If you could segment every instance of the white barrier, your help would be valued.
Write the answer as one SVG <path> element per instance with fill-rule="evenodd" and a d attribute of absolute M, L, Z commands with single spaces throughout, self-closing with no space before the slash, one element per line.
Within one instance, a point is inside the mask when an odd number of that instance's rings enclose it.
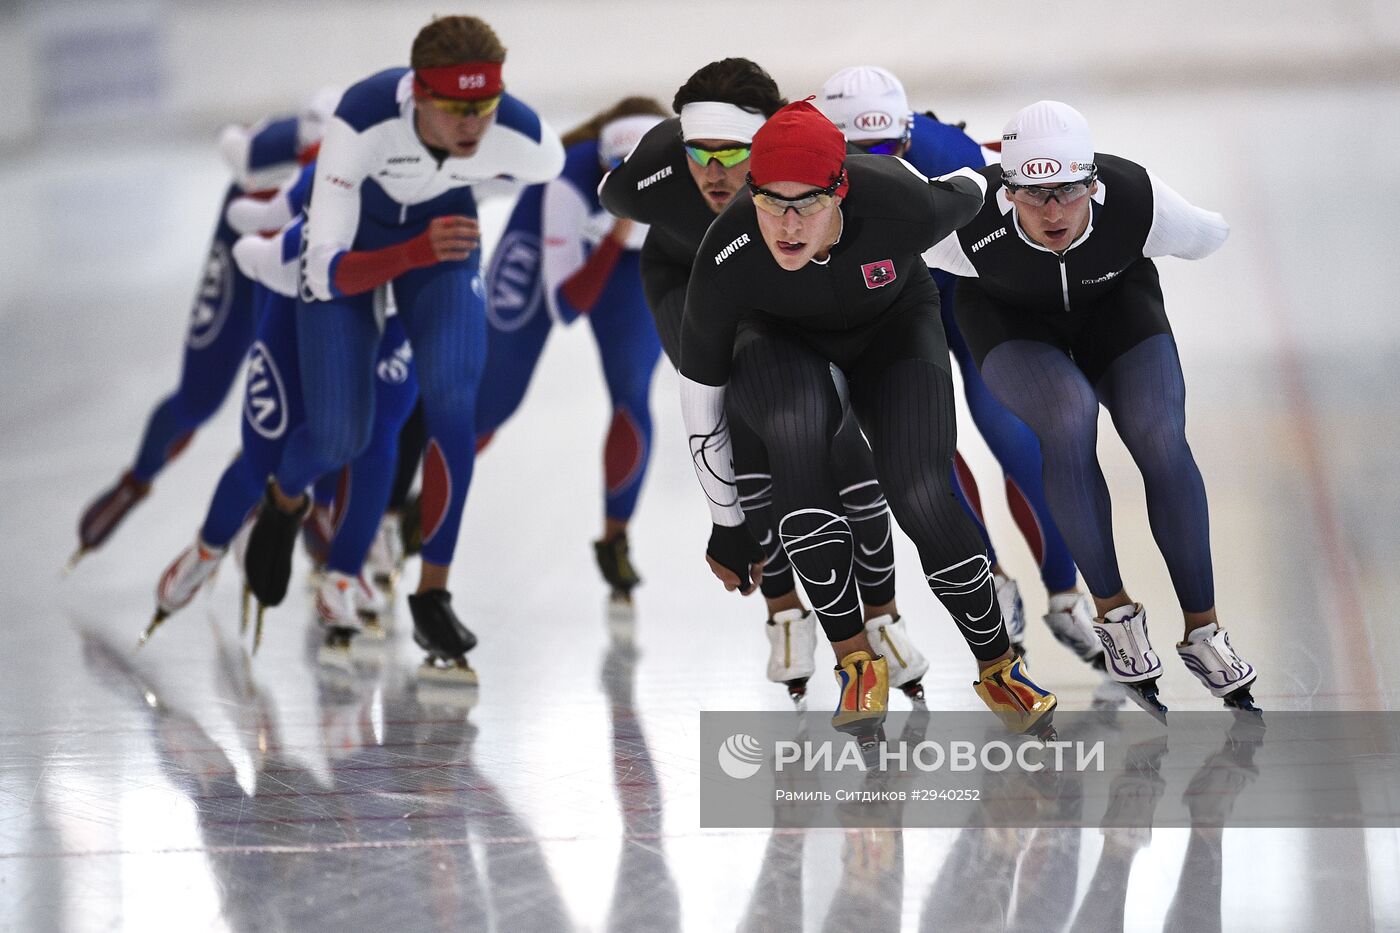
<path fill-rule="evenodd" d="M 699 0 L 665 3 L 606 0 L 482 0 L 471 4 L 306 0 L 227 2 L 220 0 L 43 0 L 0 19 L 0 98 L 0 144 L 12 144 L 93 119 L 157 117 L 197 127 L 286 109 L 319 86 L 346 83 L 382 67 L 405 64 L 413 35 L 434 13 L 473 12 L 491 22 L 510 49 L 507 84 L 553 117 L 589 112 L 624 93 L 649 92 L 665 100 L 694 67 L 725 55 L 746 55 L 768 67 L 789 97 L 812 92 L 831 70 L 856 62 L 883 64 L 902 76 L 914 100 L 930 102 L 991 93 L 1025 97 L 1151 92 L 1154 88 L 1334 82 L 1394 83 L 1400 73 L 1400 5 L 1388 0 L 1363 0 L 1331 6 L 1307 0 L 1129 2 L 976 3 Z"/>

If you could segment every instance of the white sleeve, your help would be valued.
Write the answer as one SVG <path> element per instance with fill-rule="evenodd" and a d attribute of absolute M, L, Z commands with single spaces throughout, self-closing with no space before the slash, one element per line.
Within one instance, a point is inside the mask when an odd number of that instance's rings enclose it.
<path fill-rule="evenodd" d="M 317 300 L 329 300 L 336 296 L 331 281 L 331 267 L 338 256 L 352 247 L 360 219 L 360 186 L 368 171 L 364 166 L 366 141 L 338 116 L 329 123 L 318 157 L 315 181 L 309 207 L 306 239 L 304 278 L 311 294 Z"/>
<path fill-rule="evenodd" d="M 281 186 L 273 197 L 264 199 L 242 196 L 230 202 L 225 215 L 230 226 L 240 235 L 253 234 L 280 229 L 294 217 L 287 195 L 299 176 L 294 176 Z"/>
<path fill-rule="evenodd" d="M 588 206 L 582 195 L 573 185 L 562 179 L 555 179 L 545 186 L 542 201 L 541 232 L 543 244 L 542 269 L 547 308 L 552 320 L 559 324 L 562 320 L 557 305 L 556 290 L 583 265 L 586 259 L 583 238 L 584 230 L 589 218 Z"/>
<path fill-rule="evenodd" d="M 232 124 L 224 127 L 220 134 L 218 149 L 235 180 L 240 182 L 246 177 L 251 143 L 251 131 L 249 127 L 236 124 Z"/>
<path fill-rule="evenodd" d="M 250 168 L 252 140 L 266 127 L 268 121 L 264 120 L 250 126 L 231 124 L 224 127 L 220 134 L 218 148 L 237 185 L 246 190 L 261 190 L 276 186 L 284 180 L 289 168 L 295 168 L 294 163 L 288 162 L 277 163 L 257 170 Z"/>
<path fill-rule="evenodd" d="M 283 235 L 265 237 L 258 235 L 244 235 L 233 244 L 232 253 L 235 261 L 245 276 L 286 297 L 295 297 L 297 293 L 297 262 L 283 262 Z"/>
<path fill-rule="evenodd" d="M 744 520 L 734 475 L 728 425 L 725 414 L 725 387 L 705 385 L 681 374 L 679 378 L 682 413 L 688 437 L 692 461 L 701 485 L 708 499 L 713 523 L 730 527 L 742 524 Z"/>
<path fill-rule="evenodd" d="M 978 274 L 975 268 L 966 255 L 958 235 L 954 232 L 935 244 L 923 253 L 923 259 L 926 265 L 931 268 L 941 269 L 962 277 L 975 278 Z"/>
<path fill-rule="evenodd" d="M 510 175 L 516 180 L 526 184 L 536 184 L 551 181 L 559 177 L 563 169 L 565 161 L 565 152 L 561 139 L 549 125 L 541 119 L 540 124 L 540 141 L 532 145 L 516 164 L 511 165 Z"/>
<path fill-rule="evenodd" d="M 1153 220 L 1143 248 L 1143 257 L 1172 256 L 1185 259 L 1200 259 L 1216 251 L 1228 237 L 1230 229 L 1222 215 L 1196 207 L 1148 171 L 1153 197 Z"/>

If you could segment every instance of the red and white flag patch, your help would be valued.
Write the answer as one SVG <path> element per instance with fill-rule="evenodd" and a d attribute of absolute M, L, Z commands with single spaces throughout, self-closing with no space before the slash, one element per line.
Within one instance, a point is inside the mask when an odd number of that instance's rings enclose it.
<path fill-rule="evenodd" d="M 861 265 L 861 270 L 864 275 L 866 287 L 870 289 L 880 288 L 896 280 L 896 271 L 893 261 L 888 259 Z"/>

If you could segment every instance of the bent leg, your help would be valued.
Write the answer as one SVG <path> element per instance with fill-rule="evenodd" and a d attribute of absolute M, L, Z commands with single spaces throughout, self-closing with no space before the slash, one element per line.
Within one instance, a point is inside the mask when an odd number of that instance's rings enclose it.
<path fill-rule="evenodd" d="M 831 439 L 840 423 L 842 407 L 826 360 L 787 337 L 768 333 L 748 335 L 737 354 L 729 391 L 734 408 L 761 439 L 771 464 L 773 509 L 777 517 L 777 534 L 812 603 L 829 641 L 842 642 L 864 633 L 864 621 L 854 577 L 854 535 L 842 509 L 829 454 Z"/>
<path fill-rule="evenodd" d="M 443 263 L 403 275 L 394 284 L 399 310 L 412 348 L 428 434 L 424 455 L 422 505 L 423 561 L 444 568 L 451 563 L 475 460 L 478 392 L 486 357 L 486 319 L 478 271 L 479 258 L 475 255 L 461 263 Z"/>
<path fill-rule="evenodd" d="M 1214 608 L 1213 571 L 1210 546 L 1208 505 L 1204 482 L 1185 436 L 1185 387 L 1176 346 L 1170 334 L 1159 334 L 1140 343 L 1111 363 L 1095 388 L 1113 418 L 1116 429 L 1143 475 L 1150 528 L 1168 567 L 1179 602 L 1186 613 L 1199 613 Z"/>
<path fill-rule="evenodd" d="M 346 469 L 337 503 L 338 519 L 327 562 L 328 569 L 352 576 L 359 574 L 388 504 L 396 466 L 399 433 L 413 408 L 418 391 L 403 325 L 396 316 L 387 320 L 376 366 L 374 424 L 368 446 Z"/>
<path fill-rule="evenodd" d="M 993 394 L 1037 434 L 1044 461 L 1044 487 L 1050 508 L 1090 591 L 1100 599 L 1109 599 L 1123 589 L 1112 534 L 1111 499 L 1096 456 L 1098 399 L 1086 377 L 1064 351 L 1052 345 L 1030 340 L 1010 340 L 992 349 L 984 359 L 981 372 Z"/>

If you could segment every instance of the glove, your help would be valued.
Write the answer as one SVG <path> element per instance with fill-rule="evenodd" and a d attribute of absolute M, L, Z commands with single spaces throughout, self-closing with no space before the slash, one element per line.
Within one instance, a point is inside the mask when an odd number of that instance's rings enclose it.
<path fill-rule="evenodd" d="M 713 524 L 706 552 L 711 560 L 738 577 L 740 592 L 746 595 L 752 591 L 754 585 L 750 576 L 750 568 L 764 559 L 764 552 L 745 525 L 729 526 Z"/>

